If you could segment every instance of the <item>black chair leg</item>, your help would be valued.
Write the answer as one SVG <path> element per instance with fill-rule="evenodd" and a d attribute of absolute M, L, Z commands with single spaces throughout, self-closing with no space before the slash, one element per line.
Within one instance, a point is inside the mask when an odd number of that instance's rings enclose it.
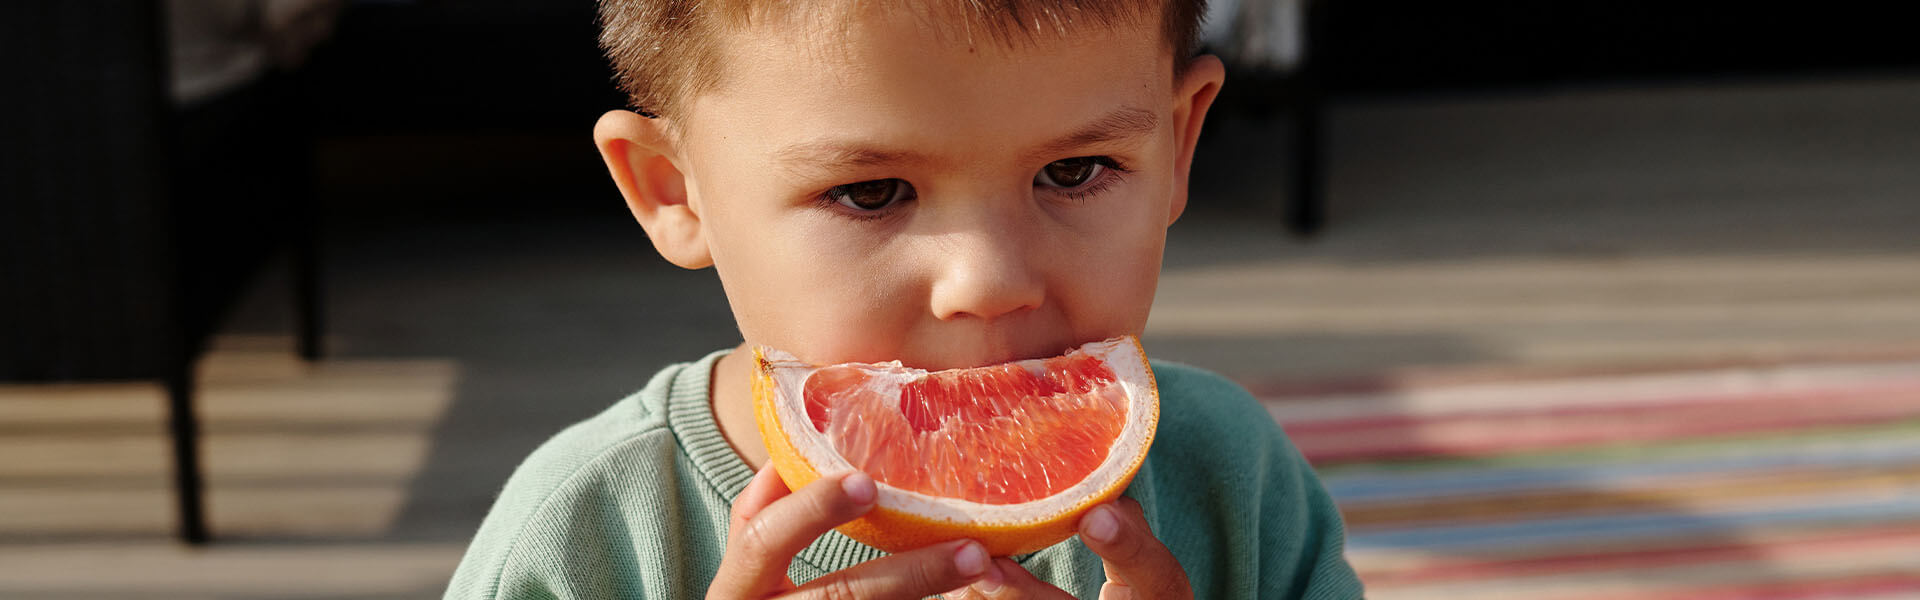
<path fill-rule="evenodd" d="M 295 193 L 303 195 L 297 201 L 302 205 L 295 208 L 294 226 L 297 234 L 293 244 L 291 276 L 295 303 L 298 353 L 304 360 L 313 361 L 320 359 L 323 352 L 321 337 L 323 329 L 319 226 L 310 191 L 303 190 Z"/>
<path fill-rule="evenodd" d="M 1302 81 L 1302 92 L 1295 105 L 1295 127 L 1292 139 L 1292 152 L 1295 159 L 1294 187 L 1286 218 L 1288 229 L 1297 236 L 1310 237 L 1320 232 L 1324 224 L 1326 197 L 1325 187 L 1322 103 L 1317 82 L 1310 80 Z"/>
<path fill-rule="evenodd" d="M 1325 146 L 1323 138 L 1325 96 L 1321 78 L 1323 38 L 1325 13 L 1320 1 L 1306 0 L 1304 7 L 1304 53 L 1295 75 L 1297 93 L 1293 104 L 1295 128 L 1291 148 L 1295 159 L 1294 188 L 1285 218 L 1288 229 L 1298 237 L 1312 237 L 1321 231 L 1326 221 Z"/>
<path fill-rule="evenodd" d="M 203 485 L 199 452 L 199 429 L 193 401 L 195 386 L 192 362 L 188 360 L 173 369 L 166 382 L 175 467 L 175 482 L 179 516 L 179 536 L 185 542 L 192 545 L 203 545 L 210 541 L 204 510 Z"/>
<path fill-rule="evenodd" d="M 286 158 L 280 173 L 281 183 L 278 188 L 287 192 L 288 217 L 287 225 L 291 233 L 291 290 L 295 313 L 296 350 L 301 358 L 308 361 L 318 360 L 323 356 L 322 334 L 324 327 L 321 255 L 322 212 L 319 207 L 314 175 L 315 135 L 305 116 L 311 113 L 305 73 L 298 71 L 273 74 L 267 83 L 278 105 L 287 108 L 293 118 L 281 118 L 278 127 L 283 133 L 281 142 Z"/>

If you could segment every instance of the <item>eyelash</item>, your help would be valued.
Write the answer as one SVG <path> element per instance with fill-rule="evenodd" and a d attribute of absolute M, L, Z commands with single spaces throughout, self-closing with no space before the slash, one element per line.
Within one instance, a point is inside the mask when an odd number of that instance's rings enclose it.
<path fill-rule="evenodd" d="M 898 204 L 872 211 L 858 211 L 846 207 L 832 197 L 831 193 L 832 187 L 814 196 L 814 202 L 819 208 L 837 216 L 861 222 L 869 222 L 878 221 L 895 215 L 899 212 L 891 209 Z M 917 193 L 913 199 L 917 199 Z"/>
<path fill-rule="evenodd" d="M 1116 159 L 1109 156 L 1093 156 L 1094 162 L 1103 167 L 1095 180 L 1086 183 L 1079 187 L 1071 189 L 1053 189 L 1053 191 L 1067 197 L 1071 201 L 1078 202 L 1105 192 L 1127 175 L 1133 172 Z"/>
<path fill-rule="evenodd" d="M 1101 155 L 1091 157 L 1103 168 L 1097 179 L 1074 189 L 1048 188 L 1074 202 L 1079 202 L 1107 191 L 1132 171 L 1117 159 L 1110 156 Z M 873 222 L 893 216 L 899 212 L 891 208 L 897 204 L 873 211 L 858 211 L 847 208 L 831 196 L 832 187 L 814 196 L 814 203 L 822 209 L 829 211 L 841 217 L 861 222 Z M 912 199 L 918 200 L 917 191 Z"/>

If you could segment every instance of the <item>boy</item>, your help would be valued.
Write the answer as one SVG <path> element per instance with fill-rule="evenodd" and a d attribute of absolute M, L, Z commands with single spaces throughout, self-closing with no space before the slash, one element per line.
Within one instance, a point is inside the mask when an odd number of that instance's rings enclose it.
<path fill-rule="evenodd" d="M 1156 364 L 1163 411 L 1156 443 L 1123 500 L 1088 511 L 1075 538 L 1028 556 L 989 559 L 976 542 L 957 540 L 888 556 L 831 531 L 872 507 L 874 482 L 861 473 L 832 476 L 791 492 L 771 472 L 751 414 L 749 373 L 753 343 L 785 350 L 815 364 L 898 360 L 923 369 L 970 367 L 1055 355 L 1084 342 L 1142 332 L 1156 283 L 1167 228 L 1183 211 L 1193 147 L 1224 72 L 1214 57 L 1188 58 L 1201 7 L 1197 0 L 928 0 L 923 2 L 602 0 L 603 44 L 640 112 L 614 111 L 602 117 L 593 134 L 616 185 L 660 254 L 683 268 L 715 267 L 746 343 L 663 370 L 640 392 L 548 441 L 511 478 L 454 577 L 449 598 L 811 597 L 918 598 L 927 596 L 1013 598 L 1359 597 L 1361 588 L 1343 557 L 1340 518 L 1311 471 L 1261 408 L 1239 387 L 1193 368 Z"/>

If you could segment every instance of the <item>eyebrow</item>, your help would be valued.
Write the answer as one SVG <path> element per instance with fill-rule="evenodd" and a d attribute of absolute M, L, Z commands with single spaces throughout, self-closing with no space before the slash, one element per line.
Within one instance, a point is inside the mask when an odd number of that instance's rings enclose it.
<path fill-rule="evenodd" d="M 1089 145 L 1142 136 L 1152 133 L 1158 125 L 1158 115 L 1151 111 L 1134 107 L 1122 107 L 1095 120 L 1067 135 L 1039 146 L 1035 153 L 1042 155 L 1056 154 Z"/>
<path fill-rule="evenodd" d="M 777 159 L 790 167 L 833 170 L 894 164 L 926 163 L 933 161 L 930 156 L 914 151 L 867 147 L 856 144 L 836 141 L 814 141 L 787 145 L 776 152 Z M 1143 136 L 1152 132 L 1158 127 L 1158 115 L 1151 111 L 1135 107 L 1122 107 L 1106 114 L 1065 135 L 1037 146 L 1031 153 L 1040 156 L 1059 154 L 1084 146 Z"/>

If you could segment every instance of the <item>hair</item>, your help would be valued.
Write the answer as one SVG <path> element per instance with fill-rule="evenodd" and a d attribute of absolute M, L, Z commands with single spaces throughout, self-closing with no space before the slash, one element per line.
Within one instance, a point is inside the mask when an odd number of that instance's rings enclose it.
<path fill-rule="evenodd" d="M 599 0 L 600 44 L 611 63 L 615 81 L 627 95 L 631 107 L 649 116 L 678 115 L 690 98 L 717 85 L 723 72 L 718 45 L 723 33 L 759 21 L 806 14 L 818 4 L 839 4 L 841 17 L 849 21 L 863 4 L 900 0 L 815 0 L 810 2 L 771 0 Z M 1166 47 L 1174 57 L 1176 77 L 1195 48 L 1206 0 L 919 0 L 911 6 L 931 17 L 928 21 L 963 34 L 970 44 L 976 32 L 983 32 L 1002 45 L 1012 46 L 1044 34 L 1063 35 L 1081 28 L 1113 28 L 1125 23 L 1138 23 L 1157 17 Z"/>

